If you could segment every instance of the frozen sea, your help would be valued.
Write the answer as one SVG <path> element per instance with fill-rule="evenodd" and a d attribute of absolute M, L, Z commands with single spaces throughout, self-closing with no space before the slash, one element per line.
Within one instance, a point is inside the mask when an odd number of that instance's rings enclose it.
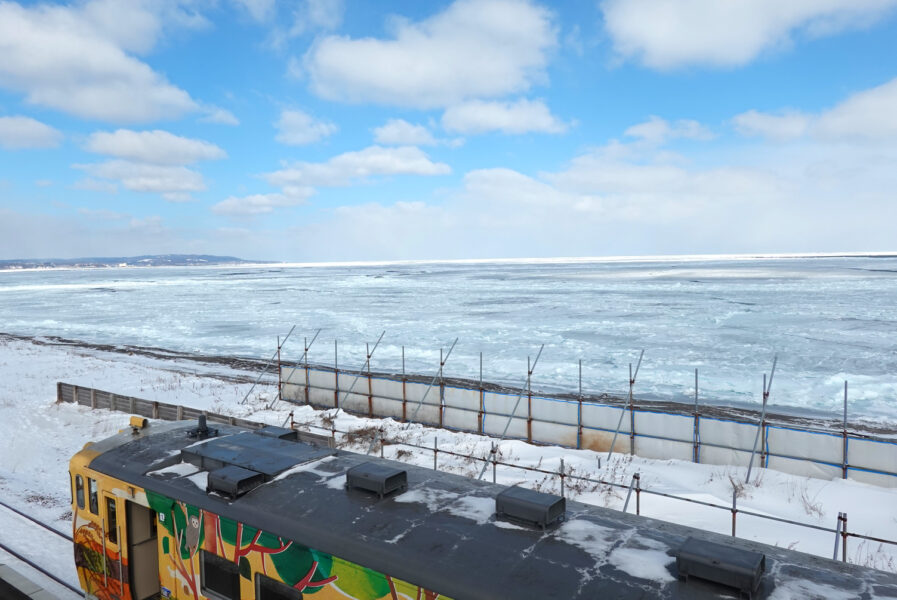
<path fill-rule="evenodd" d="M 545 347 L 533 373 L 533 388 L 577 392 L 581 359 L 583 392 L 626 394 L 629 367 L 645 351 L 635 387 L 636 397 L 692 401 L 695 369 L 699 369 L 700 402 L 734 404 L 759 402 L 763 372 L 769 372 L 775 354 L 779 357 L 770 400 L 772 405 L 818 410 L 834 416 L 841 414 L 844 382 L 849 380 L 849 409 L 852 416 L 897 421 L 897 257 L 730 258 L 514 261 L 297 266 L 175 267 L 0 272 L 0 331 L 29 336 L 57 336 L 89 342 L 148 346 L 200 353 L 271 358 L 278 338 L 297 325 L 283 352 L 286 359 L 301 360 L 304 340 L 322 330 L 309 352 L 309 362 L 333 365 L 336 339 L 340 368 L 362 366 L 366 347 L 386 331 L 372 359 L 373 370 L 400 371 L 403 345 L 407 372 L 435 374 L 441 352 L 459 338 L 444 370 L 447 376 L 479 378 L 481 352 L 484 379 L 518 386 L 525 380 L 528 357 L 534 359 L 542 343 Z"/>

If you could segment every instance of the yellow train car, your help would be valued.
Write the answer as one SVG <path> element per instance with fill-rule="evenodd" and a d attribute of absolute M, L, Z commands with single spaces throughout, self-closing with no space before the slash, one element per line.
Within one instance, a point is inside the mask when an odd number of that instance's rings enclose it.
<path fill-rule="evenodd" d="M 897 595 L 897 576 L 816 557 L 573 502 L 552 495 L 501 486 L 300 441 L 296 431 L 272 427 L 255 430 L 232 426 L 182 422 L 168 423 L 132 418 L 131 427 L 108 439 L 86 445 L 70 463 L 75 560 L 80 584 L 88 598 L 96 600 L 299 600 L 448 600 L 644 598 L 673 598 L 768 597 L 781 587 L 784 596 L 805 581 L 848 598 L 868 590 Z M 682 567 L 684 543 L 693 558 L 712 547 L 743 562 L 749 558 L 762 567 L 740 588 L 725 587 L 726 577 L 702 579 Z"/>

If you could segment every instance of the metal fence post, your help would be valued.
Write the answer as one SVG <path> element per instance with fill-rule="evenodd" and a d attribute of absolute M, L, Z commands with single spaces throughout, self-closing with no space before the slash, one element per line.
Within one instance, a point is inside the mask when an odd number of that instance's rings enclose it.
<path fill-rule="evenodd" d="M 483 385 L 483 353 L 479 352 L 479 395 L 478 420 L 478 433 L 483 435 L 484 429 L 485 405 L 485 395 Z"/>
<path fill-rule="evenodd" d="M 496 483 L 496 478 L 497 456 L 497 448 L 496 443 L 492 442 L 491 452 L 492 462 L 492 473 L 493 483 Z"/>
<path fill-rule="evenodd" d="M 843 513 L 839 512 L 837 519 L 837 523 L 835 533 L 835 537 L 833 553 L 833 560 L 837 560 L 839 547 L 839 539 L 841 531 L 842 523 L 842 519 Z"/>
<path fill-rule="evenodd" d="M 402 421 L 403 423 L 407 421 L 407 382 L 405 370 L 405 348 L 403 344 L 401 347 L 401 360 L 402 370 L 401 374 L 402 388 Z"/>
<path fill-rule="evenodd" d="M 433 463 L 433 469 L 437 471 L 437 467 L 438 445 L 438 437 L 434 437 L 434 441 L 433 450 L 434 454 Z"/>
<path fill-rule="evenodd" d="M 334 339 L 334 408 L 339 408 L 339 380 L 338 357 L 338 340 Z"/>
<path fill-rule="evenodd" d="M 635 474 L 636 485 L 635 489 L 636 495 L 636 514 L 640 516 L 640 490 L 641 492 L 640 483 L 640 472 Z"/>
<path fill-rule="evenodd" d="M 736 525 L 737 503 L 737 491 L 733 489 L 732 498 L 732 507 L 731 511 L 732 521 L 731 533 L 732 537 L 736 537 Z"/>
<path fill-rule="evenodd" d="M 848 472 L 848 444 L 847 421 L 848 382 L 845 379 L 844 384 L 843 416 L 842 443 L 842 479 L 846 479 Z"/>
<path fill-rule="evenodd" d="M 698 370 L 696 367 L 695 372 L 695 398 L 694 417 L 693 440 L 693 462 L 700 463 L 700 423 L 698 398 Z"/>
<path fill-rule="evenodd" d="M 443 351 L 440 347 L 439 386 L 439 427 L 443 427 L 444 423 L 445 401 L 444 363 Z"/>
<path fill-rule="evenodd" d="M 530 358 L 528 355 L 527 360 L 527 403 L 528 407 L 527 414 L 527 439 L 528 443 L 532 443 L 532 402 L 531 379 L 532 372 L 530 362 Z"/>
<path fill-rule="evenodd" d="M 369 347 L 369 343 L 366 343 L 366 359 L 368 386 L 368 396 L 369 412 L 368 416 L 372 418 L 373 416 L 373 405 L 372 382 L 371 368 L 370 361 L 371 355 Z"/>
<path fill-rule="evenodd" d="M 847 527 L 847 514 L 845 511 L 842 516 L 843 525 L 841 529 L 842 541 L 842 562 L 847 562 L 847 540 L 848 536 Z"/>
<path fill-rule="evenodd" d="M 560 472 L 559 470 L 560 481 L 561 497 L 565 499 L 565 467 L 563 457 L 560 460 Z"/>
<path fill-rule="evenodd" d="M 583 402 L 582 385 L 582 360 L 579 358 L 579 366 L 578 379 L 579 383 L 578 388 L 578 393 L 577 428 L 576 449 L 582 449 L 582 436 L 583 432 L 582 415 Z"/>
<path fill-rule="evenodd" d="M 91 389 L 90 394 L 90 401 L 91 409 L 96 409 L 96 391 L 95 389 Z"/>

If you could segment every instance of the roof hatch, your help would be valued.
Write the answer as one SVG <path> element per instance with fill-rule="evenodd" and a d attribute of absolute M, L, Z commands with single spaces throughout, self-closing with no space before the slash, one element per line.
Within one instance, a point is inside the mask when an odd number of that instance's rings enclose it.
<path fill-rule="evenodd" d="M 757 589 L 762 575 L 765 569 L 765 554 L 749 551 L 692 537 L 688 537 L 676 554 L 676 562 L 679 575 L 687 580 L 691 575 L 737 589 L 742 594 L 747 594 L 749 598 Z"/>
<path fill-rule="evenodd" d="M 538 527 L 543 529 L 564 519 L 566 508 L 566 503 L 563 497 L 514 486 L 504 490 L 496 498 L 496 518 L 512 521 Z"/>
<path fill-rule="evenodd" d="M 374 461 L 370 461 L 355 466 L 349 469 L 346 474 L 346 487 L 365 490 L 378 494 L 380 498 L 393 492 L 397 491 L 401 492 L 407 489 L 407 471 Z"/>

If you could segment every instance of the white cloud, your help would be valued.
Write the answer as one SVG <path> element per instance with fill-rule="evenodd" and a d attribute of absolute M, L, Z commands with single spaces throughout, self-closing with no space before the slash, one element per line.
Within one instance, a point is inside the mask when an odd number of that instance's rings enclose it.
<path fill-rule="evenodd" d="M 299 162 L 265 176 L 271 185 L 282 186 L 340 186 L 377 176 L 402 175 L 424 175 L 428 176 L 448 174 L 452 171 L 449 166 L 443 163 L 435 163 L 422 151 L 418 148 L 410 146 L 387 148 L 375 145 L 361 150 L 338 155 L 323 163 Z"/>
<path fill-rule="evenodd" d="M 871 89 L 855 93 L 833 108 L 822 113 L 815 124 L 815 133 L 826 138 L 836 138 L 897 139 L 897 78 L 889 82 Z"/>
<path fill-rule="evenodd" d="M 638 138 L 650 144 L 661 145 L 672 139 L 688 139 L 705 141 L 713 138 L 712 132 L 697 121 L 685 119 L 681 119 L 671 123 L 666 120 L 656 116 L 651 116 L 648 121 L 634 125 L 625 130 L 624 135 Z"/>
<path fill-rule="evenodd" d="M 275 139 L 282 144 L 291 145 L 304 145 L 316 142 L 335 133 L 338 128 L 334 123 L 328 121 L 315 119 L 310 115 L 300 110 L 282 110 L 279 120 L 274 124 L 278 131 Z"/>
<path fill-rule="evenodd" d="M 271 213 L 276 208 L 301 205 L 307 203 L 307 198 L 313 194 L 313 189 L 305 188 L 301 190 L 293 190 L 291 194 L 274 193 L 270 194 L 256 194 L 239 197 L 231 196 L 213 206 L 212 211 L 218 214 L 233 216 L 250 216 Z"/>
<path fill-rule="evenodd" d="M 397 119 L 393 118 L 388 120 L 384 125 L 374 129 L 374 138 L 376 143 L 387 145 L 410 145 L 414 146 L 429 145 L 435 145 L 436 141 L 431 132 L 424 126 L 417 124 L 412 124 L 402 119 Z"/>
<path fill-rule="evenodd" d="M 200 122 L 211 123 L 235 126 L 239 125 L 240 123 L 239 119 L 230 111 L 217 107 L 209 106 L 205 108 L 206 115 L 199 119 Z"/>
<path fill-rule="evenodd" d="M 448 131 L 465 134 L 479 134 L 494 131 L 510 134 L 521 134 L 529 132 L 552 133 L 564 133 L 569 126 L 553 115 L 542 100 L 533 100 L 521 99 L 514 102 L 481 101 L 476 100 L 449 107 L 442 116 L 442 126 Z"/>
<path fill-rule="evenodd" d="M 174 201 L 183 201 L 186 193 L 202 191 L 206 188 L 201 174 L 183 166 L 159 165 L 133 162 L 125 160 L 112 160 L 99 163 L 74 166 L 83 170 L 93 177 L 120 182 L 123 187 L 131 191 L 159 193 L 164 195 L 168 195 L 166 199 Z"/>
<path fill-rule="evenodd" d="M 72 186 L 73 189 L 95 192 L 107 193 L 112 194 L 117 193 L 118 187 L 116 184 L 109 181 L 98 180 L 93 178 L 87 178 L 76 181 Z"/>
<path fill-rule="evenodd" d="M 190 27 L 204 24 L 202 18 L 162 3 L 119 2 L 102 0 L 71 7 L 40 4 L 26 8 L 10 2 L 0 2 L 0 87 L 23 93 L 28 103 L 53 108 L 79 117 L 114 122 L 142 122 L 165 118 L 174 118 L 200 108 L 187 92 L 168 82 L 163 76 L 129 53 L 148 52 L 157 41 L 163 21 Z M 165 12 L 161 16 L 151 8 Z"/>
<path fill-rule="evenodd" d="M 223 149 L 206 141 L 178 136 L 162 130 L 138 131 L 120 129 L 113 132 L 95 132 L 88 137 L 84 147 L 89 151 L 131 161 L 159 165 L 187 165 L 203 160 L 223 159 L 227 156 Z"/>
<path fill-rule="evenodd" d="M 48 179 L 38 179 L 40 180 L 35 180 L 34 184 L 38 187 L 49 187 L 53 185 L 53 181 Z"/>
<path fill-rule="evenodd" d="M 249 15 L 255 20 L 259 22 L 263 22 L 267 21 L 273 16 L 276 2 L 276 0 L 233 0 L 239 5 L 246 10 Z"/>
<path fill-rule="evenodd" d="M 897 78 L 885 84 L 855 93 L 832 108 L 816 114 L 794 111 L 785 111 L 777 113 L 765 113 L 753 110 L 735 116 L 732 121 L 739 133 L 748 136 L 760 136 L 777 141 L 787 141 L 809 136 L 818 140 L 839 141 L 857 141 L 864 142 L 897 140 Z"/>
<path fill-rule="evenodd" d="M 728 67 L 747 64 L 763 52 L 790 45 L 795 33 L 813 37 L 836 34 L 847 29 L 866 26 L 880 19 L 897 5 L 897 0 L 735 0 L 722 2 L 715 0 L 683 0 L 676 2 L 665 0 L 605 0 L 601 5 L 605 26 L 619 55 L 624 58 L 635 59 L 652 68 L 668 69 L 689 65 Z"/>
<path fill-rule="evenodd" d="M 304 56 L 304 66 L 314 92 L 328 99 L 352 102 L 370 102 L 421 108 L 445 107 L 473 98 L 497 97 L 525 91 L 544 80 L 549 51 L 555 47 L 557 34 L 550 15 L 545 9 L 525 0 L 458 0 L 443 12 L 416 24 L 396 19 L 392 39 L 384 39 L 329 36 L 318 40 Z"/>
<path fill-rule="evenodd" d="M 296 9 L 293 16 L 294 22 L 290 32 L 291 36 L 300 35 L 305 32 L 318 29 L 329 30 L 335 29 L 342 23 L 345 10 L 344 0 L 303 0 Z"/>
<path fill-rule="evenodd" d="M 125 219 L 129 215 L 103 209 L 92 209 L 84 207 L 78 208 L 78 213 L 83 216 L 96 220 L 111 221 L 115 221 Z"/>
<path fill-rule="evenodd" d="M 54 128 L 32 118 L 23 116 L 13 116 L 9 117 L 0 117 L 0 147 L 7 149 L 23 149 L 50 148 L 59 146 L 63 138 L 63 134 Z"/>
<path fill-rule="evenodd" d="M 797 111 L 784 111 L 777 114 L 762 113 L 755 110 L 751 110 L 735 116 L 732 121 L 736 129 L 740 134 L 750 137 L 759 136 L 778 141 L 786 141 L 801 137 L 809 131 L 810 117 Z"/>

